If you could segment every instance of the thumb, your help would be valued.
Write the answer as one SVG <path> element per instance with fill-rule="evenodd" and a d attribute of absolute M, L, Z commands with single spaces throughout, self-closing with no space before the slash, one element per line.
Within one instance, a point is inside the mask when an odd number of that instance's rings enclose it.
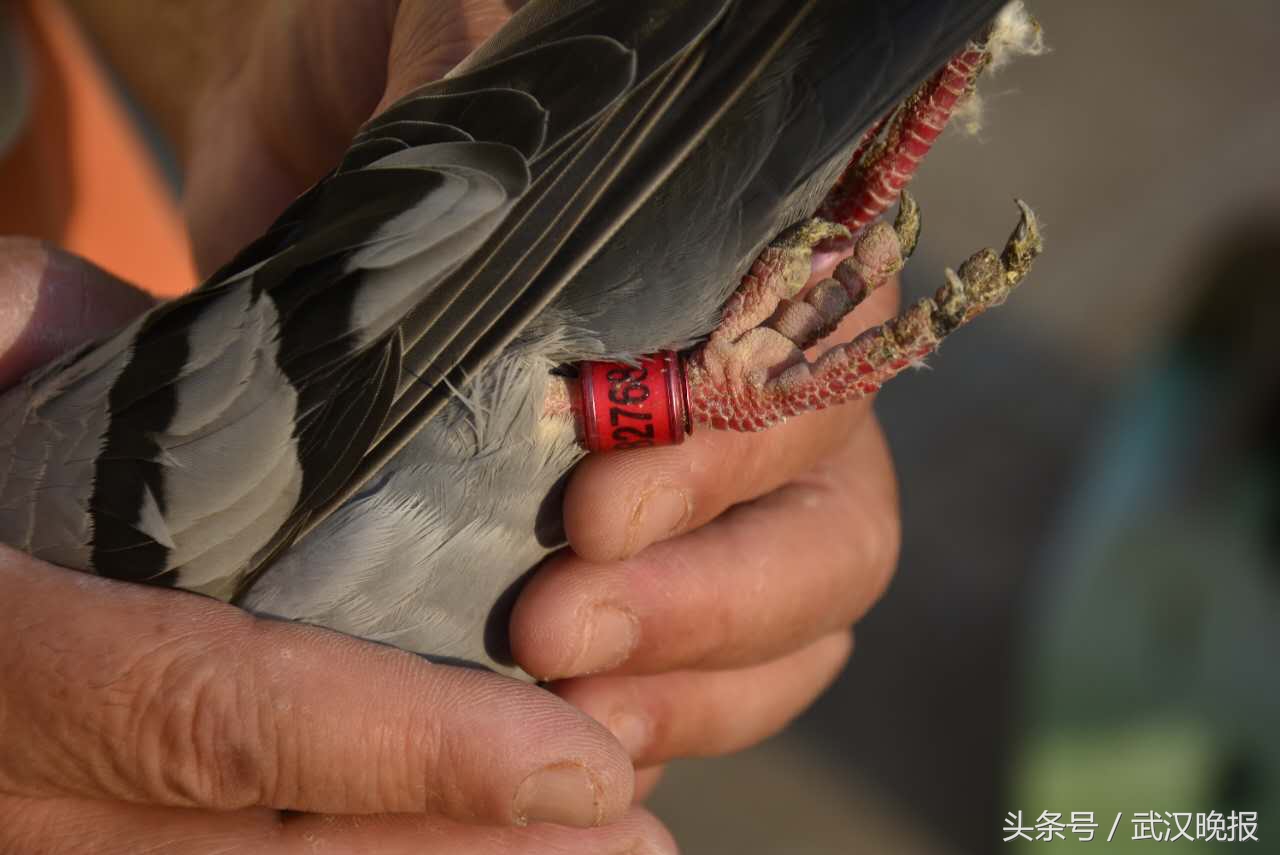
<path fill-rule="evenodd" d="M 406 652 L 305 625 L 259 618 L 212 599 L 71 573 L 0 546 L 0 788 L 0 796 L 106 800 L 222 810 L 256 807 L 338 814 L 431 813 L 469 823 L 510 826 L 542 821 L 581 827 L 611 823 L 624 815 L 632 799 L 633 774 L 628 755 L 607 731 L 547 691 L 481 671 L 437 666 Z"/>
<path fill-rule="evenodd" d="M 419 87 L 440 79 L 500 29 L 526 0 L 459 0 L 456 6 L 436 3 L 400 3 L 393 26 L 387 59 L 385 92 L 374 114 L 379 113 Z"/>
<path fill-rule="evenodd" d="M 0 237 L 0 390 L 11 385 L 28 372 L 77 345 L 116 330 L 154 304 L 151 296 L 84 260 L 36 239 L 17 237 Z"/>

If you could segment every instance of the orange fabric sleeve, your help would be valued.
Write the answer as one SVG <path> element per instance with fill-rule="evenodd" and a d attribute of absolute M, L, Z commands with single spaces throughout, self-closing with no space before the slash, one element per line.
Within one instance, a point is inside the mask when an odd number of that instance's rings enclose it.
<path fill-rule="evenodd" d="M 160 297 L 172 297 L 191 289 L 197 281 L 180 209 L 154 160 L 72 16 L 57 0 L 18 0 L 18 19 L 33 72 L 33 102 L 28 124 L 0 164 L 0 234 L 20 234 L 50 240 Z"/>

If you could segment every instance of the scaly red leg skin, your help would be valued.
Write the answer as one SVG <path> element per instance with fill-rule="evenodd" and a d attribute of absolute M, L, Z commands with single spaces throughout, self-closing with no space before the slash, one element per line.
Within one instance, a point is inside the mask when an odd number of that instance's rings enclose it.
<path fill-rule="evenodd" d="M 840 223 L 854 233 L 888 209 L 907 185 L 960 104 L 974 93 L 978 78 L 987 67 L 1012 55 L 1041 53 L 1043 49 L 1039 26 L 1020 5 L 1010 5 L 998 16 L 981 39 L 968 45 L 897 108 L 877 123 L 858 144 L 847 169 L 819 210 L 818 217 Z"/>
<path fill-rule="evenodd" d="M 1031 209 L 1019 200 L 1022 217 L 1001 254 L 987 248 L 971 256 L 957 272 L 946 271 L 946 282 L 932 298 L 924 298 L 895 318 L 858 336 L 854 341 L 831 348 L 812 363 L 805 360 L 801 346 L 823 327 L 800 323 L 793 330 L 786 320 L 787 311 L 737 339 L 735 358 L 756 368 L 736 376 L 707 371 L 702 350 L 689 359 L 688 380 L 693 419 L 715 427 L 745 431 L 764 430 L 792 416 L 874 394 L 886 381 L 907 368 L 921 363 L 947 335 L 988 309 L 1002 303 L 1025 276 L 1042 247 L 1037 221 Z M 831 286 L 815 288 L 805 300 L 812 307 L 828 301 L 833 313 L 822 318 L 823 325 L 833 325 L 902 265 L 899 245 L 906 241 L 898 231 L 876 223 L 860 236 L 853 256 L 838 267 L 835 281 L 844 289 L 846 300 L 837 299 Z"/>
<path fill-rule="evenodd" d="M 896 115 L 897 107 L 875 122 L 864 134 L 853 151 L 848 166 L 830 190 L 826 199 L 820 209 L 820 213 L 827 215 L 827 219 L 832 219 L 834 201 L 855 195 L 861 191 L 864 181 L 863 161 L 878 142 L 886 125 Z"/>
<path fill-rule="evenodd" d="M 876 218 L 895 202 L 947 124 L 957 104 L 972 91 L 981 72 L 989 62 L 990 55 L 985 46 L 972 43 L 927 81 L 894 113 L 882 140 L 872 146 L 860 146 L 848 170 L 820 209 L 818 216 L 841 224 L 855 232 Z"/>

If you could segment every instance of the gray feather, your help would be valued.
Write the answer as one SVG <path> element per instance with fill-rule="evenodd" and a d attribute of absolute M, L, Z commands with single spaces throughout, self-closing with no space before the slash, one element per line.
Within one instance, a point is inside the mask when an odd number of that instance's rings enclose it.
<path fill-rule="evenodd" d="M 69 567 L 82 568 L 90 564 L 91 520 L 89 510 L 95 464 L 109 418 L 105 404 L 110 390 L 128 362 L 131 337 L 141 324 L 141 319 L 100 347 L 75 350 L 28 375 L 19 386 L 0 398 L 0 446 L 5 450 L 0 472 L 0 540 L 43 559 Z"/>

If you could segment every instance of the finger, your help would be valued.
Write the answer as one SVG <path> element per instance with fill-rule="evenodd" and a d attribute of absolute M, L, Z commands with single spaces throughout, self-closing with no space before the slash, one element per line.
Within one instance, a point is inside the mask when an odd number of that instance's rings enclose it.
<path fill-rule="evenodd" d="M 701 429 L 682 445 L 620 453 L 590 455 L 576 468 L 567 488 L 564 506 L 565 531 L 573 550 L 581 556 L 594 561 L 611 561 L 634 555 L 648 545 L 699 527 L 733 505 L 766 494 L 809 469 L 842 446 L 850 432 L 867 419 L 872 409 L 869 398 L 794 418 L 760 435 Z M 897 288 L 883 288 L 874 293 L 831 337 L 844 342 L 892 314 L 897 302 Z"/>
<path fill-rule="evenodd" d="M 387 67 L 387 82 L 386 91 L 378 110 L 384 109 L 422 85 L 441 78 L 502 27 L 510 17 L 523 3 L 510 0 L 461 0 L 450 4 L 416 3 L 401 3 L 393 30 Z"/>
<path fill-rule="evenodd" d="M 203 95 L 185 136 L 184 212 L 190 228 L 197 269 L 210 274 L 265 229 L 293 198 L 324 176 L 340 158 L 361 124 L 408 92 L 443 76 L 510 16 L 503 0 L 456 0 L 450 3 L 373 0 L 361 3 L 265 3 L 245 57 L 230 64 L 234 74 L 218 77 Z"/>
<path fill-rule="evenodd" d="M 8 387 L 29 371 L 81 343 L 113 331 L 152 306 L 152 297 L 84 260 L 31 238 L 0 237 L 0 388 Z"/>
<path fill-rule="evenodd" d="M 0 730 L 0 792 L 32 796 L 73 796 L 222 809 L 258 806 L 333 813 L 433 812 L 472 822 L 507 824 L 546 820 L 585 827 L 611 821 L 627 810 L 633 787 L 630 760 L 606 731 L 542 689 L 486 673 L 431 664 L 413 655 L 304 625 L 258 619 L 223 603 L 179 592 L 118 583 L 51 567 L 7 548 L 0 548 L 0 698 L 5 724 Z"/>
<path fill-rule="evenodd" d="M 642 809 L 636 808 L 629 811 L 614 824 L 602 828 L 574 829 L 547 824 L 508 829 L 486 829 L 480 834 L 475 828 L 424 817 L 389 816 L 370 819 L 349 817 L 303 816 L 286 822 L 287 832 L 310 847 L 299 852 L 326 852 L 335 847 L 339 852 L 345 840 L 352 840 L 351 853 L 382 853 L 384 845 L 403 839 L 405 853 L 420 855 L 424 850 L 442 855 L 543 855 L 676 855 L 677 848 L 669 833 L 656 818 Z M 402 849 L 388 849 L 394 854 Z"/>
<path fill-rule="evenodd" d="M 178 141 L 184 163 L 183 208 L 198 272 L 205 277 L 232 259 L 239 250 L 265 231 L 290 202 L 334 167 L 360 124 L 369 118 L 385 83 L 387 54 L 397 0 L 372 0 L 362 3 L 262 3 L 238 13 L 247 29 L 243 43 L 224 53 L 222 73 L 213 76 L 204 91 L 187 95 L 192 107 L 184 137 Z"/>
<path fill-rule="evenodd" d="M 399 815 L 360 817 L 305 814 L 282 817 L 278 812 L 262 809 L 224 813 L 97 801 L 0 799 L 0 852 L 94 855 L 223 855 L 234 851 L 260 855 L 301 855 L 320 852 L 336 855 L 496 855 L 518 852 L 524 855 L 628 855 L 632 853 L 675 854 L 675 847 L 668 833 L 653 816 L 637 808 L 609 827 L 585 830 L 546 825 L 506 829 L 482 829 L 434 817 Z"/>
<path fill-rule="evenodd" d="M 660 783 L 665 773 L 666 767 L 662 765 L 657 765 L 636 770 L 635 803 L 643 803 L 649 798 Z"/>
<path fill-rule="evenodd" d="M 868 420 L 850 437 L 846 448 L 813 472 L 756 501 L 734 507 L 718 519 L 675 540 L 653 546 L 625 562 L 596 564 L 566 552 L 550 560 L 530 581 L 515 604 L 510 625 L 513 650 L 523 669 L 545 680 L 620 670 L 630 673 L 654 673 L 677 668 L 734 668 L 776 658 L 858 619 L 884 591 L 896 562 L 899 538 L 896 483 L 885 439 L 874 420 Z"/>
<path fill-rule="evenodd" d="M 797 652 L 765 664 L 744 669 L 707 672 L 682 671 L 647 677 L 609 676 L 572 680 L 556 686 L 557 693 L 610 728 L 640 766 L 661 763 L 680 757 L 721 755 L 743 750 L 777 733 L 806 708 L 827 688 L 847 663 L 852 647 L 852 634 L 846 630 L 826 637 Z"/>

